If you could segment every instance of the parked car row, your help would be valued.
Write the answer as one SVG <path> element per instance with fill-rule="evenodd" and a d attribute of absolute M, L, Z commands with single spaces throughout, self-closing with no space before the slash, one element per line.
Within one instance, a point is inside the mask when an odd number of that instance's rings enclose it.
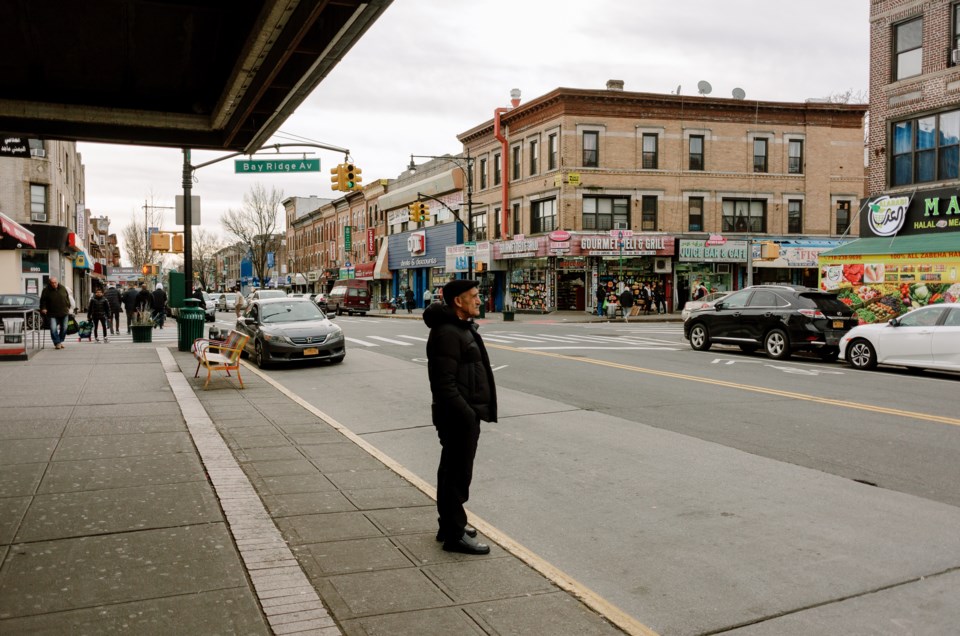
<path fill-rule="evenodd" d="M 684 323 L 684 336 L 695 351 L 707 351 L 715 344 L 735 345 L 748 354 L 761 349 L 772 359 L 782 360 L 799 351 L 811 351 L 826 361 L 845 359 L 856 369 L 871 369 L 882 364 L 931 369 L 960 371 L 960 303 L 937 304 L 920 308 L 881 324 L 858 325 L 858 320 L 852 309 L 831 293 L 805 287 L 781 285 L 756 285 L 734 292 L 691 309 Z"/>

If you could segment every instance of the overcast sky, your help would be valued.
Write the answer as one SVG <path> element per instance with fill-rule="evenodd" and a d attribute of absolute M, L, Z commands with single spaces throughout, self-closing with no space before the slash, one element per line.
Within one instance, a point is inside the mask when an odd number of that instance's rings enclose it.
<path fill-rule="evenodd" d="M 558 87 L 603 89 L 608 79 L 623 79 L 627 91 L 695 94 L 699 80 L 710 81 L 713 97 L 729 97 L 736 86 L 745 90 L 747 100 L 798 101 L 852 90 L 866 95 L 868 87 L 869 37 L 869 3 L 865 0 L 808 0 L 799 4 L 775 0 L 685 0 L 677 3 L 658 0 L 484 0 L 396 0 L 280 130 L 321 143 L 348 148 L 366 183 L 378 178 L 395 178 L 406 168 L 410 154 L 439 155 L 461 151 L 456 135 L 492 118 L 495 107 L 509 106 L 509 90 L 519 88 L 525 103 Z M 135 215 L 142 221 L 145 200 L 160 206 L 171 206 L 181 189 L 181 150 L 82 143 L 79 148 L 86 168 L 86 205 L 95 216 L 109 216 L 112 230 L 119 234 Z M 193 193 L 201 197 L 203 227 L 223 235 L 218 217 L 229 208 L 240 208 L 243 194 L 257 181 L 282 190 L 285 196 L 340 196 L 330 190 L 329 168 L 340 162 L 342 155 L 321 150 L 321 172 L 292 175 L 236 175 L 232 160 L 197 170 Z M 224 155 L 219 152 L 193 151 L 194 165 Z M 163 221 L 166 228 L 173 227 L 172 210 Z"/>

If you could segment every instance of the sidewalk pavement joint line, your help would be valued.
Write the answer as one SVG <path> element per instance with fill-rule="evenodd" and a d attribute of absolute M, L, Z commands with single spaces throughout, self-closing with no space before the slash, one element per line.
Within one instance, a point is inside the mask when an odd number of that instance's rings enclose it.
<path fill-rule="evenodd" d="M 264 617 L 274 633 L 288 633 L 290 624 L 282 621 L 283 615 L 269 615 L 263 612 L 263 599 L 297 594 L 302 601 L 322 603 L 321 599 L 284 540 L 249 480 L 245 476 L 236 461 L 227 459 L 229 449 L 168 348 L 156 348 L 168 382 L 174 395 L 225 516 L 233 540 L 237 541 L 237 528 L 243 527 L 242 538 L 248 538 L 255 533 L 258 538 L 272 537 L 276 542 L 270 549 L 254 550 L 235 544 Z M 329 629 L 331 634 L 342 633 L 324 607 L 324 618 L 318 617 L 296 623 L 299 631 Z M 256 570 L 255 565 L 284 563 L 285 569 L 279 574 L 272 575 Z M 221 488 L 229 490 L 232 496 L 225 499 L 218 494 Z M 276 589 L 281 577 L 286 588 Z"/>
<path fill-rule="evenodd" d="M 517 542 L 481 518 L 471 514 L 471 522 L 481 533 L 538 572 L 561 589 L 569 593 L 614 625 L 629 634 L 640 636 L 659 636 L 656 632 Z M 435 488 L 329 415 L 325 413 L 246 361 L 242 361 L 246 371 L 259 377 L 296 403 L 328 424 L 432 499 L 436 500 Z"/>

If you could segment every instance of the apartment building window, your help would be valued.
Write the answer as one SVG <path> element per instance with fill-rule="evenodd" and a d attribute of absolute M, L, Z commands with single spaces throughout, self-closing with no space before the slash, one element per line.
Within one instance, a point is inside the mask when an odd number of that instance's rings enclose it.
<path fill-rule="evenodd" d="M 738 199 L 724 199 L 722 203 L 722 232 L 766 232 L 766 200 Z"/>
<path fill-rule="evenodd" d="M 556 199 L 552 198 L 538 201 L 531 202 L 531 233 L 535 234 L 553 231 L 557 228 Z"/>
<path fill-rule="evenodd" d="M 44 141 L 41 139 L 36 139 L 32 138 L 28 140 L 30 155 L 35 158 L 46 158 L 46 151 L 44 145 Z"/>
<path fill-rule="evenodd" d="M 803 174 L 803 141 L 794 139 L 788 141 L 788 174 Z"/>
<path fill-rule="evenodd" d="M 479 162 L 479 177 L 480 189 L 487 189 L 487 158 L 482 158 Z"/>
<path fill-rule="evenodd" d="M 495 186 L 500 185 L 502 177 L 501 170 L 501 155 L 498 153 L 493 156 L 494 165 L 493 168 L 494 172 L 493 179 L 493 185 Z"/>
<path fill-rule="evenodd" d="M 473 230 L 473 239 L 476 241 L 484 241 L 488 239 L 488 225 L 486 212 L 480 212 L 471 215 Z"/>
<path fill-rule="evenodd" d="M 630 227 L 629 211 L 630 199 L 625 197 L 592 197 L 584 196 L 583 204 L 582 226 L 584 230 L 609 230 L 617 228 Z"/>
<path fill-rule="evenodd" d="M 688 231 L 695 232 L 704 231 L 704 223 L 703 219 L 704 213 L 704 197 L 690 197 L 688 200 Z"/>
<path fill-rule="evenodd" d="M 787 232 L 793 234 L 798 234 L 802 233 L 803 223 L 802 213 L 803 211 L 803 200 L 789 200 L 787 205 L 788 209 L 787 218 Z"/>
<path fill-rule="evenodd" d="M 957 110 L 894 123 L 892 127 L 892 148 L 891 185 L 896 186 L 940 180 L 957 179 L 960 174 L 960 110 Z"/>
<path fill-rule="evenodd" d="M 548 170 L 553 170 L 557 169 L 558 163 L 558 137 L 556 133 L 548 135 Z"/>
<path fill-rule="evenodd" d="M 894 71 L 893 81 L 919 75 L 922 68 L 922 49 L 923 21 L 922 16 L 894 26 L 894 62 L 892 66 Z"/>
<path fill-rule="evenodd" d="M 539 171 L 538 166 L 539 162 L 538 141 L 532 139 L 529 143 L 529 175 L 536 175 Z"/>
<path fill-rule="evenodd" d="M 653 133 L 644 133 L 642 136 L 642 169 L 658 169 L 658 135 Z"/>
<path fill-rule="evenodd" d="M 851 201 L 838 201 L 837 205 L 836 220 L 836 227 L 835 231 L 837 235 L 842 235 L 846 234 L 850 227 L 851 217 Z"/>
<path fill-rule="evenodd" d="M 657 227 L 658 201 L 658 197 L 654 196 L 644 195 L 641 201 L 641 231 L 656 231 Z"/>
<path fill-rule="evenodd" d="M 689 160 L 688 165 L 690 171 L 700 171 L 704 170 L 704 135 L 691 135 L 689 138 Z"/>
<path fill-rule="evenodd" d="M 765 138 L 755 138 L 753 142 L 753 172 L 765 173 L 768 172 L 768 140 Z"/>
<path fill-rule="evenodd" d="M 36 184 L 31 184 L 30 188 L 31 196 L 31 221 L 47 222 L 48 217 L 48 202 L 47 198 L 48 188 L 46 185 Z"/>
<path fill-rule="evenodd" d="M 517 180 L 521 178 L 521 146 L 517 145 L 511 149 L 512 160 L 511 179 L 513 180 Z"/>
<path fill-rule="evenodd" d="M 521 224 L 521 215 L 520 213 L 521 207 L 519 203 L 514 203 L 512 206 L 512 217 L 513 235 L 518 235 L 522 233 Z"/>
<path fill-rule="evenodd" d="M 585 131 L 582 136 L 583 158 L 582 163 L 584 167 L 599 167 L 599 132 L 595 131 Z"/>

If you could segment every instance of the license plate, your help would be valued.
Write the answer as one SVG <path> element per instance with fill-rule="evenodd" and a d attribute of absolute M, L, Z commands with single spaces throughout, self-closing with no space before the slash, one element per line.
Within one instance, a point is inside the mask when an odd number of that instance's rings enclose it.
<path fill-rule="evenodd" d="M 833 327 L 839 329 L 844 327 L 845 325 L 844 321 L 840 320 L 837 320 L 833 321 Z"/>
<path fill-rule="evenodd" d="M 314 356 L 319 354 L 319 349 L 317 348 L 308 348 L 304 349 L 304 355 L 307 356 Z"/>

